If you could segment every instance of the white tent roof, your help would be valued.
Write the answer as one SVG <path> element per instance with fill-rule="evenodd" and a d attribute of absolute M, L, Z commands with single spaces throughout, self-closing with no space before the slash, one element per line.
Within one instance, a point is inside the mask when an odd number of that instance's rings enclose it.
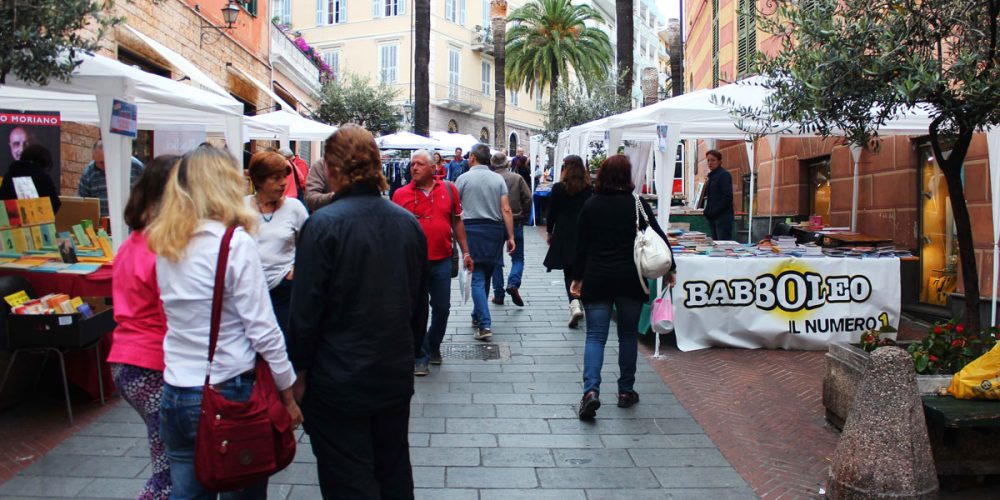
<path fill-rule="evenodd" d="M 280 110 L 265 114 L 249 117 L 245 121 L 249 129 L 249 139 L 263 139 L 278 140 L 282 138 L 282 131 L 274 132 L 272 128 L 287 128 L 287 139 L 301 141 L 324 141 L 338 128 L 306 118 L 290 111 Z"/>
<path fill-rule="evenodd" d="M 0 86 L 0 106 L 12 109 L 60 111 L 62 119 L 87 123 L 98 123 L 101 129 L 106 162 L 112 175 L 108 176 L 108 201 L 114 248 L 118 247 L 128 234 L 123 218 L 124 203 L 129 191 L 129 163 L 130 139 L 110 132 L 113 99 L 119 99 L 136 103 L 138 125 L 143 128 L 183 125 L 225 131 L 228 148 L 237 156 L 242 148 L 242 104 L 231 97 L 216 94 L 149 73 L 102 56 L 81 53 L 76 56 L 80 63 L 67 82 L 52 79 L 45 87 L 28 84 L 11 75 L 6 85 Z"/>
<path fill-rule="evenodd" d="M 376 142 L 381 149 L 436 149 L 439 145 L 436 140 L 408 132 L 400 132 L 376 138 Z"/>
<path fill-rule="evenodd" d="M 431 132 L 431 138 L 439 142 L 437 149 L 446 150 L 453 152 L 455 148 L 460 148 L 465 152 L 470 151 L 473 146 L 481 141 L 477 138 L 469 134 L 451 133 L 438 131 L 436 132 Z"/>

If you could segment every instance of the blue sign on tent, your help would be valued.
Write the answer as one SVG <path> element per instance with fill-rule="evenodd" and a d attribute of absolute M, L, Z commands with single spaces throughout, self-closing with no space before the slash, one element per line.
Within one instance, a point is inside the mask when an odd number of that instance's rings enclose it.
<path fill-rule="evenodd" d="M 137 136 L 137 105 L 116 99 L 113 102 L 112 114 L 110 124 L 110 132 L 134 138 Z"/>

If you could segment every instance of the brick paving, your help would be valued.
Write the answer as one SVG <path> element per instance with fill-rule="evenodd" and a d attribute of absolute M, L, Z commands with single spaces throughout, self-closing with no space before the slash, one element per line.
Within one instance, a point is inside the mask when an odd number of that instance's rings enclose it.
<path fill-rule="evenodd" d="M 494 313 L 493 343 L 505 347 L 506 359 L 486 361 L 449 359 L 418 382 L 411 409 L 410 440 L 417 499 L 548 499 L 757 498 L 753 491 L 647 362 L 639 360 L 636 388 L 643 401 L 632 409 L 618 409 L 613 402 L 617 342 L 609 339 L 603 377 L 607 396 L 595 422 L 580 422 L 574 413 L 581 394 L 583 331 L 567 329 L 561 272 L 545 273 L 540 264 L 546 247 L 536 231 L 526 231 L 527 267 L 522 291 L 527 306 L 491 306 Z M 139 418 L 127 405 L 119 403 L 0 487 L 0 497 L 131 498 L 140 489 L 149 473 L 146 439 Z M 271 479 L 269 498 L 318 498 L 317 474 L 307 435 L 302 435 L 295 463 Z M 447 342 L 474 343 L 468 321 L 471 304 L 460 305 L 456 287 Z"/>

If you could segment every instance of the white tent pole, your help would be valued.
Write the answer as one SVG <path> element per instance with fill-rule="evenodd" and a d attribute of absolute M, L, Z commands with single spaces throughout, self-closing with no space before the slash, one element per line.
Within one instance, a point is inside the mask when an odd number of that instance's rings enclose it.
<path fill-rule="evenodd" d="M 750 173 L 749 202 L 748 217 L 747 221 L 748 235 L 747 244 L 753 244 L 752 233 L 753 212 L 755 191 L 753 188 L 755 180 L 754 170 L 755 160 L 755 144 L 753 140 L 748 138 L 745 142 L 745 146 L 747 154 Z"/>
<path fill-rule="evenodd" d="M 616 153 L 618 149 L 623 143 L 623 130 L 619 128 L 620 129 L 611 129 L 609 135 L 610 140 L 609 142 L 607 155 L 610 156 Z"/>
<path fill-rule="evenodd" d="M 991 191 L 993 234 L 994 240 L 992 286 L 991 315 L 991 326 L 995 326 L 997 322 L 997 306 L 998 276 L 1000 276 L 1000 238 L 1000 127 L 992 127 L 987 133 L 989 163 L 991 180 Z"/>
<path fill-rule="evenodd" d="M 107 199 L 113 248 L 116 252 L 128 235 L 128 228 L 124 220 L 124 207 L 129 195 L 130 188 L 131 156 L 131 149 L 132 139 L 126 136 L 110 133 L 110 126 L 113 102 L 116 98 L 123 101 L 134 102 L 134 100 L 119 95 L 97 95 L 96 99 L 100 121 L 100 126 L 105 162 L 105 169 L 107 188 Z"/>
<path fill-rule="evenodd" d="M 245 167 L 242 163 L 243 139 L 243 116 L 225 116 L 225 123 L 226 127 L 225 134 L 226 144 L 227 148 L 240 165 L 241 169 Z"/>
<path fill-rule="evenodd" d="M 290 137 L 288 133 L 285 133 L 281 135 L 279 139 L 279 143 L 281 148 L 290 149 Z"/>
<path fill-rule="evenodd" d="M 850 149 L 853 165 L 853 177 L 852 181 L 853 185 L 851 215 L 850 226 L 852 232 L 857 232 L 857 226 L 858 205 L 859 187 L 859 161 L 862 148 L 863 147 L 851 144 Z"/>
<path fill-rule="evenodd" d="M 769 217 L 768 226 L 769 228 L 773 227 L 773 217 L 775 212 L 774 205 L 775 185 L 778 169 L 777 164 L 778 146 L 780 138 L 777 134 L 772 134 L 767 136 L 769 147 L 771 151 L 771 173 L 769 199 Z"/>

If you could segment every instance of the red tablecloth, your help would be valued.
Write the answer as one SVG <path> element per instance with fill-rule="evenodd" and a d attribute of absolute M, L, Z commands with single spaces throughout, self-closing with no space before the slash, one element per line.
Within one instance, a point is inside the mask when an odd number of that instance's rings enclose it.
<path fill-rule="evenodd" d="M 25 270 L 0 268 L 0 276 L 7 275 L 21 276 L 31 283 L 36 298 L 51 293 L 65 293 L 73 297 L 110 297 L 112 288 L 112 264 L 106 264 L 95 272 L 87 275 L 33 272 Z M 99 390 L 96 372 L 96 360 L 93 350 L 89 350 L 66 353 L 67 378 L 94 399 L 99 398 Z M 104 362 L 109 354 L 113 336 L 109 333 L 102 338 L 100 345 L 104 391 L 106 397 L 116 392 L 110 372 L 110 365 Z"/>

